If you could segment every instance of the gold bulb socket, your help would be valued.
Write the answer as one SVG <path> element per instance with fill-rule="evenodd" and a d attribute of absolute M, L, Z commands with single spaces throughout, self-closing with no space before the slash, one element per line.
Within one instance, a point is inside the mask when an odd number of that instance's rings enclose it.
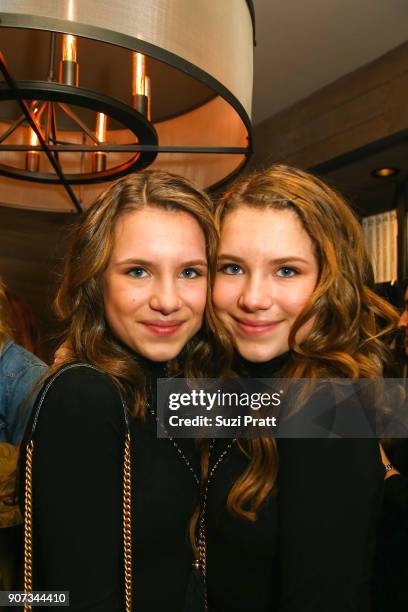
<path fill-rule="evenodd" d="M 60 63 L 59 81 L 60 83 L 76 87 L 78 87 L 79 79 L 79 66 L 77 62 L 69 60 L 61 60 Z"/>
<path fill-rule="evenodd" d="M 107 160 L 107 156 L 105 152 L 98 151 L 94 153 L 92 153 L 92 171 L 93 173 L 98 172 L 102 172 L 106 170 Z"/>
<path fill-rule="evenodd" d="M 38 151 L 28 151 L 26 154 L 25 165 L 25 169 L 30 172 L 38 172 L 39 168 L 40 155 Z"/>
<path fill-rule="evenodd" d="M 132 96 L 133 105 L 134 109 L 140 113 L 147 118 L 148 116 L 148 100 L 147 96 L 138 94 Z"/>

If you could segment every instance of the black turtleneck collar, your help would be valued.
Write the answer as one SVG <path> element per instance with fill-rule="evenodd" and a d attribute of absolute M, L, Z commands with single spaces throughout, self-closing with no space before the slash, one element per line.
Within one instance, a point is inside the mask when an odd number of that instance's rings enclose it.
<path fill-rule="evenodd" d="M 138 364 L 142 368 L 147 380 L 154 381 L 154 382 L 159 378 L 167 378 L 167 371 L 168 361 L 153 361 L 144 357 L 137 355 L 135 358 L 135 360 Z"/>
<path fill-rule="evenodd" d="M 286 352 L 265 362 L 252 362 L 247 360 L 240 355 L 236 353 L 234 357 L 234 361 L 233 365 L 234 369 L 239 375 L 251 378 L 270 378 L 275 376 L 287 362 L 289 356 L 289 352 Z"/>

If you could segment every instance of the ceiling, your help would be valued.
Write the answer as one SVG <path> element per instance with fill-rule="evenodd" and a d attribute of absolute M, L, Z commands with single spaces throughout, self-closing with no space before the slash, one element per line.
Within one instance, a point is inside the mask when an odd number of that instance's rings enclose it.
<path fill-rule="evenodd" d="M 257 44 L 255 51 L 254 73 L 253 122 L 256 124 L 286 108 L 346 74 L 374 60 L 408 39 L 408 0 L 254 0 Z"/>

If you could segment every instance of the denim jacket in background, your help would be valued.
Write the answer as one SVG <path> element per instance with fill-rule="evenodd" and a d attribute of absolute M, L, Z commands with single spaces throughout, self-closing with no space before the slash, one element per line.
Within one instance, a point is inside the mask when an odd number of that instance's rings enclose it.
<path fill-rule="evenodd" d="M 19 445 L 31 412 L 37 392 L 31 393 L 38 380 L 44 375 L 48 366 L 34 355 L 12 341 L 8 339 L 0 354 L 0 442 L 6 442 L 13 445 Z"/>

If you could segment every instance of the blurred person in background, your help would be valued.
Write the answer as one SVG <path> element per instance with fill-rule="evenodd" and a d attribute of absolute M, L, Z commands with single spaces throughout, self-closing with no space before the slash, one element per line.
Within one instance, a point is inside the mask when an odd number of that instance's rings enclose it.
<path fill-rule="evenodd" d="M 43 358 L 40 340 L 40 335 L 36 320 L 31 309 L 25 301 L 19 296 L 6 289 L 6 295 L 9 305 L 9 324 L 11 328 L 11 334 L 16 344 L 17 344 L 39 357 Z"/>
<path fill-rule="evenodd" d="M 18 546 L 21 536 L 21 527 L 22 519 L 17 505 L 16 490 L 17 461 L 20 442 L 35 399 L 35 386 L 48 367 L 33 354 L 15 342 L 14 338 L 25 341 L 31 349 L 35 347 L 34 337 L 38 339 L 38 335 L 30 334 L 25 313 L 30 311 L 24 308 L 22 300 L 13 298 L 20 308 L 20 316 L 13 315 L 12 306 L 9 301 L 4 284 L 0 277 L 0 590 L 11 590 L 15 585 L 17 562 L 16 551 L 22 548 Z M 31 314 L 31 330 L 35 329 L 34 321 Z"/>

